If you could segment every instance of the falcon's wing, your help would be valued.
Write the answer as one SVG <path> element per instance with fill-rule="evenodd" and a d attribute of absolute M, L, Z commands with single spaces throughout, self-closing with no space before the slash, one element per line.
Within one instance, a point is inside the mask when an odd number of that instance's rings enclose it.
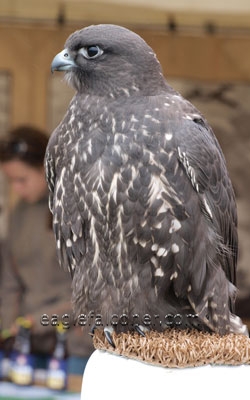
<path fill-rule="evenodd" d="M 169 290 L 173 290 L 179 301 L 187 296 L 194 310 L 213 330 L 217 326 L 225 326 L 225 319 L 230 320 L 224 299 L 230 298 L 234 302 L 235 289 L 225 280 L 225 276 L 234 284 L 237 255 L 237 222 L 235 201 L 232 187 L 227 171 L 223 155 L 210 127 L 196 109 L 178 95 L 166 97 L 165 103 L 160 97 L 154 103 L 152 98 L 149 110 L 145 106 L 143 128 L 134 133 L 134 153 L 137 153 L 138 163 L 134 157 L 133 164 L 138 172 L 130 190 L 126 203 L 131 202 L 126 208 L 127 215 L 131 214 L 137 231 L 134 235 L 137 246 L 136 254 L 145 264 L 149 259 L 152 266 L 153 281 L 158 291 L 163 290 L 162 295 Z M 137 212 L 132 211 L 139 202 L 143 210 L 138 207 Z M 171 295 L 167 300 L 171 303 Z"/>
<path fill-rule="evenodd" d="M 201 202 L 202 210 L 210 221 L 212 226 L 221 240 L 221 264 L 228 279 L 234 284 L 236 283 L 236 269 L 238 245 L 237 230 L 237 218 L 234 192 L 232 186 L 227 170 L 224 157 L 216 139 L 211 129 L 202 117 L 193 116 L 189 114 L 192 119 L 187 119 L 185 123 L 187 126 L 186 137 L 185 141 L 181 141 L 178 147 L 178 154 L 179 160 L 199 197 Z"/>

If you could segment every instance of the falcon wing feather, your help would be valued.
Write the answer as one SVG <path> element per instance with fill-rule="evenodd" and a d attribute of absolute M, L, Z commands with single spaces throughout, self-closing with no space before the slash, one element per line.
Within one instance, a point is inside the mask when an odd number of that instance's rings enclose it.
<path fill-rule="evenodd" d="M 179 145 L 179 158 L 189 178 L 195 180 L 194 188 L 197 192 L 201 200 L 202 210 L 210 220 L 221 241 L 221 247 L 220 247 L 222 262 L 222 266 L 227 277 L 234 285 L 236 282 L 236 270 L 238 243 L 237 232 L 237 220 L 235 198 L 231 182 L 229 178 L 224 157 L 221 151 L 217 141 L 211 129 L 205 121 L 201 124 L 194 121 L 187 120 L 186 125 L 193 125 L 192 131 L 187 129 L 186 142 Z M 193 177 L 190 176 L 190 170 L 193 170 Z"/>

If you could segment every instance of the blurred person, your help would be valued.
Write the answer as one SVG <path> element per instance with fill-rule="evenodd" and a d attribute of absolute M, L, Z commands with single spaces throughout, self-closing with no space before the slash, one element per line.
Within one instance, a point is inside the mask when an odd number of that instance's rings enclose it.
<path fill-rule="evenodd" d="M 1 281 L 1 313 L 2 331 L 6 337 L 15 337 L 18 327 L 15 320 L 20 316 L 31 321 L 31 349 L 33 354 L 37 355 L 38 362 L 52 354 L 55 345 L 56 333 L 53 324 L 53 314 L 58 315 L 60 320 L 64 314 L 72 315 L 70 300 L 71 294 L 70 275 L 61 269 L 57 260 L 55 241 L 52 229 L 52 223 L 48 207 L 48 196 L 44 168 L 44 156 L 48 140 L 46 133 L 29 126 L 22 126 L 11 131 L 7 139 L 0 144 L 0 162 L 1 168 L 18 200 L 10 213 L 8 234 L 3 251 L 3 267 Z M 87 329 L 81 330 L 69 324 L 67 331 L 67 339 L 69 374 L 82 374 L 87 360 L 93 349 L 92 342 Z"/>

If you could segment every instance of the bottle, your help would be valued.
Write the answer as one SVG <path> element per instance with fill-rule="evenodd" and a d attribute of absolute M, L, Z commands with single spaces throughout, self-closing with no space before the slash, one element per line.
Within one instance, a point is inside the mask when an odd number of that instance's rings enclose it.
<path fill-rule="evenodd" d="M 30 337 L 31 329 L 31 321 L 22 317 L 18 317 L 16 322 L 19 327 L 17 335 L 15 339 L 14 346 L 14 354 L 12 358 L 10 376 L 12 382 L 18 385 L 30 385 L 33 383 L 34 371 L 34 359 L 31 353 Z"/>
<path fill-rule="evenodd" d="M 62 390 L 66 389 L 67 383 L 67 377 L 66 348 L 66 344 L 67 334 L 62 324 L 58 324 L 56 328 L 56 345 L 52 356 L 49 361 L 48 365 L 46 383 L 47 387 L 51 389 L 58 390 Z"/>
<path fill-rule="evenodd" d="M 3 343 L 2 328 L 1 319 L 0 322 L 0 329 L 1 333 L 0 346 L 0 380 L 1 380 L 5 379 L 3 377 L 3 368 L 4 352 Z"/>
<path fill-rule="evenodd" d="M 11 361 L 12 360 L 15 353 L 13 348 L 14 342 L 14 338 L 10 331 L 11 330 L 5 329 L 1 331 L 1 343 L 0 358 L 1 362 L 0 367 L 0 379 L 3 380 L 10 380 Z"/>

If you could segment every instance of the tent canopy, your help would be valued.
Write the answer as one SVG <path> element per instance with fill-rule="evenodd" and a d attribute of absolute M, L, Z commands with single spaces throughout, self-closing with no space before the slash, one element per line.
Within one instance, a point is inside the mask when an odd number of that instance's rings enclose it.
<path fill-rule="evenodd" d="M 205 2 L 198 0 L 128 0 L 86 0 L 44 0 L 39 2 L 32 0 L 1 0 L 0 5 L 0 19 L 7 22 L 12 21 L 38 21 L 48 23 L 57 21 L 67 23 L 115 23 L 130 26 L 140 26 L 157 28 L 161 28 L 166 26 L 171 18 L 179 25 L 197 27 L 209 22 L 222 27 L 245 28 L 249 28 L 250 12 L 250 0 L 212 0 Z"/>

